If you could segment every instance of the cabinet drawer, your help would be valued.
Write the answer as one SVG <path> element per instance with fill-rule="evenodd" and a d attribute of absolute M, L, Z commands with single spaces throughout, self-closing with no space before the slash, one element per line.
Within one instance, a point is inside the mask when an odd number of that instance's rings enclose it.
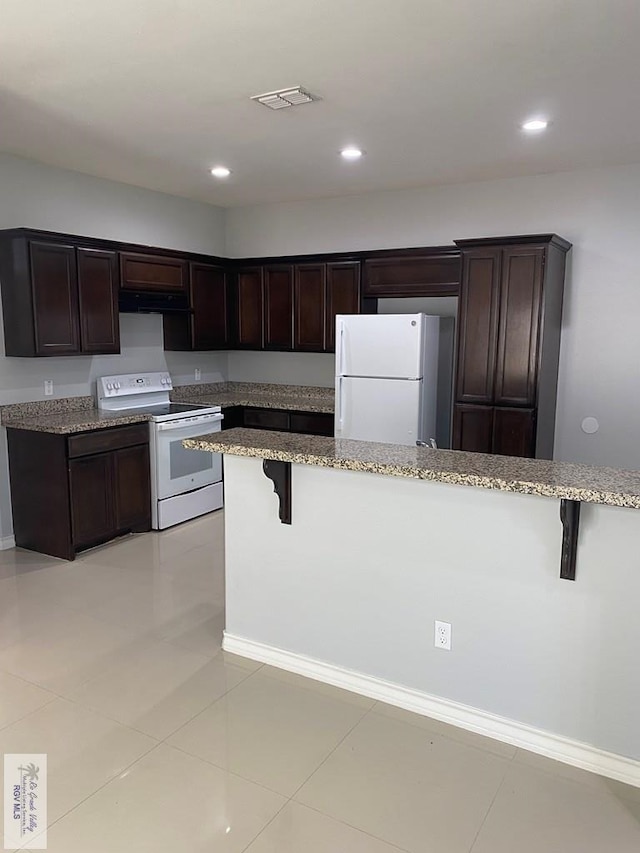
<path fill-rule="evenodd" d="M 101 429 L 68 437 L 68 457 L 71 458 L 110 451 L 124 447 L 148 443 L 149 437 L 149 429 L 147 422 L 129 426 Z"/>
<path fill-rule="evenodd" d="M 298 413 L 292 412 L 290 415 L 290 428 L 292 432 L 334 437 L 334 417 L 332 414 L 320 413 Z"/>
<path fill-rule="evenodd" d="M 244 415 L 244 426 L 262 429 L 268 429 L 289 431 L 289 413 L 282 411 L 257 408 L 245 408 Z"/>
<path fill-rule="evenodd" d="M 178 258 L 130 253 L 120 253 L 121 285 L 123 289 L 135 291 L 168 292 L 179 292 L 186 291 L 188 280 L 188 262 Z"/>
<path fill-rule="evenodd" d="M 429 254 L 410 250 L 401 255 L 381 257 L 365 260 L 363 268 L 363 291 L 365 296 L 379 297 L 442 296 L 458 294 L 460 277 L 460 259 L 458 251 L 442 251 Z"/>

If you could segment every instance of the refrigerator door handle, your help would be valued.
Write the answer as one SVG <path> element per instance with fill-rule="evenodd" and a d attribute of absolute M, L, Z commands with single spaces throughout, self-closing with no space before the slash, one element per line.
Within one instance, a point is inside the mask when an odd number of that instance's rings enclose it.
<path fill-rule="evenodd" d="M 338 410 L 337 414 L 338 430 L 337 429 L 338 434 L 341 434 L 343 426 L 343 414 L 344 410 L 343 399 L 343 378 L 340 376 L 338 379 L 338 389 L 337 400 Z"/>
<path fill-rule="evenodd" d="M 344 345 L 345 333 L 344 321 L 341 319 L 339 324 L 340 326 L 339 359 L 339 367 L 338 372 L 341 376 L 345 374 L 345 349 Z"/>

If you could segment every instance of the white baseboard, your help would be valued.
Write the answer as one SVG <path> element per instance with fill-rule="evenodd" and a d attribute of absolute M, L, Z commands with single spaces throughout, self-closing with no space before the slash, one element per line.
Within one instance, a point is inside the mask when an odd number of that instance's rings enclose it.
<path fill-rule="evenodd" d="M 15 537 L 12 535 L 8 536 L 0 537 L 0 550 L 6 550 L 15 547 Z"/>
<path fill-rule="evenodd" d="M 545 731 L 471 707 L 374 677 L 224 632 L 223 650 L 310 678 L 471 731 L 634 786 L 640 787 L 640 761 L 602 750 L 585 743 Z"/>

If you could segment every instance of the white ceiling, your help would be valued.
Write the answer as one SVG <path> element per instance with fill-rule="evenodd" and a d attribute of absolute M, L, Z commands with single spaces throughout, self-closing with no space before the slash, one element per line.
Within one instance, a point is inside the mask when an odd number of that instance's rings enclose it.
<path fill-rule="evenodd" d="M 640 161 L 640 2 L 631 0 L 295 0 L 2 0 L 0 27 L 0 149 L 67 168 L 224 206 L 359 193 L 376 190 L 494 178 Z M 274 112 L 249 100 L 250 95 L 301 83 L 323 100 Z M 544 135 L 528 136 L 518 129 L 520 121 L 541 113 L 554 122 Z M 358 163 L 344 163 L 336 152 L 347 143 L 359 144 L 368 154 Z M 213 180 L 207 169 L 221 162 L 234 171 L 225 183 Z"/>

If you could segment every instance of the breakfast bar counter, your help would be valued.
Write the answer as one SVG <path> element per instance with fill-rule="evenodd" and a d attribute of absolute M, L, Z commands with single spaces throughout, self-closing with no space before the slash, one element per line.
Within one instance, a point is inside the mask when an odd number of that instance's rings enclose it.
<path fill-rule="evenodd" d="M 637 609 L 640 593 L 640 472 L 546 461 L 388 445 L 243 429 L 233 429 L 185 443 L 190 448 L 224 453 L 226 596 L 225 649 L 427 715 L 640 787 L 640 672 L 637 665 L 640 631 Z M 437 647 L 433 635 L 436 620 L 451 625 L 451 650 Z"/>

